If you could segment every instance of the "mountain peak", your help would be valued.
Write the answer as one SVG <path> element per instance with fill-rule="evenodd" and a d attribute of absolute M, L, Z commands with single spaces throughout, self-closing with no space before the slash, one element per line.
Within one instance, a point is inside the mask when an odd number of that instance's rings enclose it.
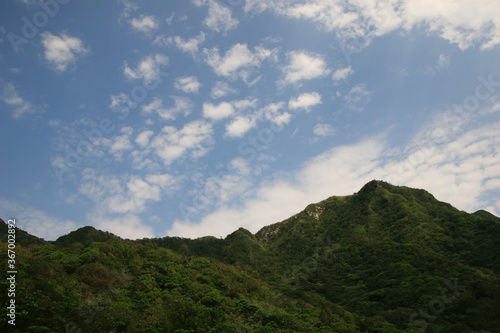
<path fill-rule="evenodd" d="M 91 226 L 85 226 L 58 238 L 55 242 L 55 244 L 63 246 L 67 246 L 73 243 L 80 243 L 85 246 L 93 242 L 104 242 L 108 240 L 121 238 L 109 232 L 102 231 L 95 228 Z"/>
<path fill-rule="evenodd" d="M 388 189 L 388 190 L 396 186 L 394 186 L 384 181 L 378 180 L 372 180 L 363 186 L 358 193 L 367 193 L 372 192 L 380 188 Z"/>

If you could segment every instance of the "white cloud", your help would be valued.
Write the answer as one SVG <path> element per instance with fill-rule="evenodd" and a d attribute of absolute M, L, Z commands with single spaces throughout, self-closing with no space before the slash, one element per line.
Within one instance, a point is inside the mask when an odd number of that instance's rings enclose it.
<path fill-rule="evenodd" d="M 135 11 L 139 8 L 138 5 L 133 2 L 129 0 L 119 0 L 118 2 L 122 4 L 123 4 L 124 7 L 123 10 L 119 16 L 119 21 L 120 21 L 129 17 L 131 12 Z"/>
<path fill-rule="evenodd" d="M 373 91 L 368 90 L 365 84 L 358 84 L 351 89 L 344 97 L 346 107 L 351 110 L 359 112 L 363 111 L 366 105 L 370 102 Z"/>
<path fill-rule="evenodd" d="M 148 146 L 150 138 L 151 138 L 154 133 L 154 132 L 150 130 L 147 130 L 142 132 L 136 137 L 135 141 L 139 146 L 143 148 L 147 146 Z"/>
<path fill-rule="evenodd" d="M 12 201 L 0 198 L 0 210 L 4 216 L 8 216 L 16 219 L 16 225 L 23 230 L 31 234 L 46 240 L 54 240 L 63 235 L 75 230 L 77 226 L 76 222 L 69 220 L 65 220 L 52 216 L 41 210 L 31 207 L 22 205 Z"/>
<path fill-rule="evenodd" d="M 116 136 L 112 138 L 103 138 L 103 145 L 107 146 L 109 150 L 109 153 L 113 155 L 115 159 L 119 161 L 122 160 L 124 153 L 129 150 L 132 150 L 133 147 L 130 141 L 133 131 L 132 127 L 123 127 L 120 131 L 121 134 Z"/>
<path fill-rule="evenodd" d="M 236 90 L 232 88 L 231 87 L 227 82 L 221 81 L 219 81 L 215 83 L 215 84 L 212 88 L 211 93 L 211 97 L 214 99 L 220 98 L 236 92 Z"/>
<path fill-rule="evenodd" d="M 258 99 L 254 98 L 250 99 L 241 100 L 230 102 L 236 111 L 230 122 L 226 124 L 226 131 L 225 136 L 236 138 L 244 136 L 248 131 L 257 126 L 258 122 L 263 120 L 267 120 L 279 127 L 289 123 L 291 120 L 291 116 L 288 112 L 283 111 L 285 104 L 284 102 L 269 103 L 269 104 L 256 110 Z"/>
<path fill-rule="evenodd" d="M 185 154 L 190 153 L 192 158 L 197 158 L 203 156 L 208 150 L 213 140 L 213 129 L 211 124 L 201 120 L 197 120 L 186 124 L 183 128 L 179 130 L 172 126 L 165 126 L 158 135 L 152 138 L 149 146 L 154 150 L 156 155 L 162 160 L 165 165 L 169 165 L 175 160 L 179 159 Z"/>
<path fill-rule="evenodd" d="M 438 59 L 438 68 L 440 69 L 444 69 L 449 67 L 450 63 L 450 57 L 449 55 L 441 54 Z"/>
<path fill-rule="evenodd" d="M 347 77 L 354 73 L 354 72 L 351 66 L 344 68 L 342 68 L 337 70 L 333 73 L 332 78 L 335 81 L 339 81 L 347 79 Z"/>
<path fill-rule="evenodd" d="M 208 15 L 203 22 L 208 28 L 214 31 L 226 33 L 230 30 L 236 28 L 239 22 L 238 20 L 232 17 L 232 13 L 229 9 L 222 6 L 213 0 L 194 0 L 194 2 L 197 6 L 208 5 Z"/>
<path fill-rule="evenodd" d="M 209 102 L 205 102 L 203 105 L 203 115 L 205 118 L 209 118 L 216 121 L 219 120 L 226 118 L 230 116 L 234 113 L 234 109 L 233 105 L 227 102 L 223 102 L 218 105 L 215 105 Z"/>
<path fill-rule="evenodd" d="M 184 52 L 189 53 L 193 56 L 197 53 L 200 45 L 204 42 L 205 38 L 205 34 L 203 32 L 199 32 L 201 33 L 196 37 L 186 40 L 179 36 L 175 36 L 174 41 L 177 48 Z"/>
<path fill-rule="evenodd" d="M 267 105 L 259 111 L 262 112 L 265 118 L 273 123 L 278 126 L 282 126 L 289 123 L 291 119 L 291 115 L 287 112 L 280 112 L 280 110 L 284 108 L 285 104 L 284 102 L 279 102 L 275 103 L 271 103 Z"/>
<path fill-rule="evenodd" d="M 169 25 L 171 25 L 173 21 L 175 15 L 174 11 L 169 17 L 165 19 L 165 22 Z"/>
<path fill-rule="evenodd" d="M 320 94 L 316 92 L 311 92 L 313 93 L 304 93 L 300 95 L 296 98 L 292 98 L 289 100 L 288 107 L 291 110 L 295 110 L 300 108 L 304 109 L 308 112 L 309 112 L 311 107 L 322 103 Z"/>
<path fill-rule="evenodd" d="M 335 135 L 335 129 L 329 124 L 316 124 L 313 130 L 314 135 L 319 136 L 331 136 Z"/>
<path fill-rule="evenodd" d="M 500 111 L 500 101 L 499 101 L 495 103 L 491 109 L 492 111 L 492 113 L 499 111 Z"/>
<path fill-rule="evenodd" d="M 82 41 L 78 38 L 69 36 L 63 32 L 60 36 L 56 36 L 48 32 L 41 33 L 42 39 L 42 43 L 44 47 L 44 54 L 45 58 L 54 69 L 59 72 L 63 72 L 67 70 L 70 65 L 74 65 L 77 59 L 86 55 L 89 53 L 89 48 L 85 47 Z"/>
<path fill-rule="evenodd" d="M 195 76 L 182 76 L 184 77 L 179 77 L 175 79 L 174 86 L 175 88 L 181 90 L 186 93 L 198 93 L 199 89 L 201 85 Z"/>
<path fill-rule="evenodd" d="M 172 45 L 173 45 L 173 38 L 172 36 L 168 36 L 168 37 L 162 34 L 160 34 L 154 39 L 153 44 L 154 45 L 160 46 L 163 47 L 168 47 Z"/>
<path fill-rule="evenodd" d="M 29 102 L 20 97 L 15 87 L 12 83 L 8 83 L 4 85 L 3 93 L 1 97 L 2 101 L 11 107 L 11 115 L 13 119 L 19 119 L 23 117 L 28 114 L 33 114 L 37 112 L 35 110 Z"/>
<path fill-rule="evenodd" d="M 153 238 L 154 236 L 153 228 L 151 226 L 147 225 L 137 216 L 133 214 L 128 214 L 116 218 L 109 216 L 91 215 L 86 219 L 93 222 L 96 228 L 110 232 L 125 239 L 133 239 L 131 240 L 146 238 Z"/>
<path fill-rule="evenodd" d="M 489 49 L 500 43 L 500 6 L 499 1 L 489 0 L 480 0 L 476 1 L 466 0 L 442 0 L 439 5 L 434 8 L 427 7 L 433 3 L 431 0 L 407 0 L 403 7 L 404 12 L 402 14 L 405 19 L 405 28 L 410 29 L 419 25 L 425 24 L 429 32 L 439 34 L 442 38 L 458 45 L 459 48 L 463 50 L 469 48 L 477 42 L 482 43 L 480 48 Z"/>
<path fill-rule="evenodd" d="M 167 120 L 175 120 L 177 114 L 182 112 L 185 116 L 190 114 L 193 108 L 193 104 L 189 98 L 176 96 L 171 96 L 175 103 L 173 107 L 167 108 L 163 107 L 163 101 L 156 96 L 151 103 L 147 105 L 142 105 L 142 112 L 147 114 L 153 112 L 157 113 L 162 119 Z"/>
<path fill-rule="evenodd" d="M 303 80 L 310 80 L 328 75 L 330 71 L 327 66 L 327 63 L 322 55 L 315 54 L 304 51 L 288 51 L 289 64 L 282 69 L 285 76 L 281 82 L 285 84 L 296 83 Z"/>
<path fill-rule="evenodd" d="M 110 96 L 111 102 L 109 106 L 113 111 L 113 112 L 121 114 L 123 116 L 127 116 L 132 108 L 135 108 L 137 105 L 137 103 L 133 102 L 128 95 L 124 93 L 121 93 L 117 95 L 112 95 Z"/>
<path fill-rule="evenodd" d="M 224 236 L 241 226 L 255 233 L 262 227 L 282 220 L 298 212 L 310 203 L 320 201 L 332 195 L 347 195 L 356 192 L 367 182 L 372 179 L 383 179 L 397 185 L 404 185 L 429 190 L 439 200 L 448 202 L 457 207 L 471 212 L 484 207 L 493 207 L 499 204 L 488 195 L 488 191 L 499 189 L 500 170 L 497 166 L 500 162 L 500 139 L 497 135 L 500 123 L 496 123 L 471 130 L 453 138 L 448 138 L 446 142 L 437 142 L 431 147 L 414 147 L 402 156 L 396 156 L 384 137 L 380 136 L 364 140 L 354 144 L 335 147 L 309 160 L 301 167 L 295 171 L 284 175 L 277 175 L 247 190 L 241 204 L 235 204 L 234 200 L 218 207 L 198 222 L 176 220 L 167 234 L 186 237 L 197 237 L 209 235 Z"/>
<path fill-rule="evenodd" d="M 251 129 L 256 126 L 258 120 L 254 117 L 249 116 L 237 115 L 231 122 L 226 125 L 226 135 L 232 137 L 241 137 L 247 132 Z"/>
<path fill-rule="evenodd" d="M 135 70 L 129 67 L 127 62 L 125 61 L 124 65 L 123 72 L 126 77 L 131 80 L 143 79 L 148 85 L 160 79 L 159 78 L 162 70 L 168 63 L 168 57 L 164 55 L 160 54 L 150 55 L 142 59 L 139 63 Z"/>
<path fill-rule="evenodd" d="M 129 22 L 134 30 L 146 33 L 147 34 L 151 33 L 153 31 L 157 30 L 159 27 L 159 23 L 157 19 L 152 15 L 142 15 L 138 18 L 134 18 L 129 21 Z"/>
<path fill-rule="evenodd" d="M 98 228 L 112 232 L 118 236 L 133 239 L 148 237 L 153 237 L 153 231 L 151 227 L 144 224 L 137 215 L 145 211 L 149 204 L 160 201 L 163 194 L 171 192 L 171 188 L 175 186 L 176 180 L 171 176 L 167 174 L 148 174 L 143 177 L 132 175 L 127 175 L 120 178 L 114 175 L 107 175 L 103 174 L 97 175 L 95 171 L 90 169 L 85 169 L 82 174 L 82 180 L 79 189 L 79 193 L 95 203 L 95 208 L 92 212 L 88 214 L 87 219 Z"/>
<path fill-rule="evenodd" d="M 398 29 L 410 30 L 416 28 L 423 27 L 428 34 L 437 34 L 442 38 L 457 45 L 463 50 L 480 43 L 482 49 L 491 49 L 500 43 L 500 2 L 493 0 L 442 0 L 437 7 L 434 0 L 387 0 L 383 1 L 331 0 L 311 0 L 304 3 L 297 0 L 248 0 L 245 4 L 245 11 L 261 13 L 266 10 L 273 10 L 276 14 L 296 19 L 306 19 L 317 23 L 326 30 L 334 32 L 343 43 L 343 47 L 348 50 L 352 47 L 361 48 L 368 45 L 374 37 L 382 36 Z M 358 42 L 363 39 L 363 43 Z"/>
<path fill-rule="evenodd" d="M 206 62 L 213 68 L 217 75 L 233 78 L 238 76 L 248 83 L 251 68 L 259 67 L 263 61 L 270 58 L 274 60 L 277 50 L 269 50 L 259 46 L 255 47 L 253 53 L 246 44 L 237 43 L 221 58 L 218 48 L 209 49 L 211 50 L 205 49 L 204 51 L 206 58 Z"/>
<path fill-rule="evenodd" d="M 85 169 L 82 174 L 82 180 L 80 184 L 79 193 L 87 197 L 96 204 L 96 210 L 92 213 L 102 216 L 113 214 L 136 214 L 144 212 L 148 204 L 159 201 L 163 192 L 168 192 L 169 186 L 175 184 L 175 179 L 167 174 L 151 174 L 144 177 L 136 176 L 124 176 L 120 178 L 114 175 L 97 175 L 95 171 L 90 169 Z"/>

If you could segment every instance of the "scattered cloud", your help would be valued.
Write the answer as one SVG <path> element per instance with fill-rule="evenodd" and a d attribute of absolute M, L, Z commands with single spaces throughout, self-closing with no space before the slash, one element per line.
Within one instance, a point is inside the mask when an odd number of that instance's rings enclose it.
<path fill-rule="evenodd" d="M 464 50 L 472 46 L 476 43 L 481 43 L 481 49 L 491 49 L 496 45 L 500 44 L 500 17 L 498 14 L 500 11 L 500 3 L 496 1 L 485 0 L 473 1 L 461 0 L 459 1 L 447 0 L 440 2 L 440 6 L 433 8 L 427 7 L 432 4 L 432 0 L 424 0 L 420 1 L 410 0 L 403 5 L 401 16 L 405 19 L 404 26 L 407 30 L 420 25 L 426 26 L 429 32 L 438 34 L 441 38 L 445 39 L 452 43 L 456 44 L 460 49 Z"/>
<path fill-rule="evenodd" d="M 174 11 L 170 16 L 165 19 L 165 22 L 169 25 L 171 25 L 175 16 L 175 15 Z"/>
<path fill-rule="evenodd" d="M 198 7 L 203 5 L 208 6 L 208 15 L 203 22 L 208 28 L 212 30 L 220 33 L 221 32 L 225 34 L 228 30 L 234 29 L 238 26 L 239 22 L 238 20 L 232 17 L 232 11 L 213 0 L 194 0 L 194 2 Z"/>
<path fill-rule="evenodd" d="M 137 103 L 133 102 L 127 94 L 123 93 L 119 93 L 118 95 L 112 95 L 110 96 L 111 102 L 109 106 L 114 111 L 112 112 L 118 113 L 124 116 L 128 115 L 131 109 L 136 107 Z"/>
<path fill-rule="evenodd" d="M 274 60 L 277 50 L 271 50 L 258 46 L 256 46 L 252 52 L 246 44 L 238 43 L 228 50 L 225 55 L 221 57 L 217 48 L 205 49 L 204 53 L 206 57 L 206 62 L 213 68 L 217 75 L 232 78 L 239 77 L 248 83 L 252 68 L 259 67 L 263 61 L 270 58 Z"/>
<path fill-rule="evenodd" d="M 203 105 L 203 117 L 211 119 L 215 121 L 220 120 L 226 118 L 230 116 L 235 112 L 234 109 L 233 105 L 227 102 L 223 102 L 218 105 L 215 105 L 209 102 L 205 102 Z"/>
<path fill-rule="evenodd" d="M 166 126 L 162 128 L 161 132 L 151 139 L 149 147 L 154 150 L 155 154 L 162 160 L 165 165 L 169 165 L 174 161 L 180 158 L 185 154 L 190 153 L 191 157 L 196 159 L 206 154 L 213 142 L 213 129 L 211 124 L 202 120 L 197 120 L 186 124 L 182 129 L 178 129 L 172 126 Z"/>
<path fill-rule="evenodd" d="M 354 72 L 351 66 L 349 66 L 345 68 L 341 68 L 337 70 L 333 73 L 332 78 L 335 81 L 339 81 L 347 79 L 348 77 L 354 73 Z"/>
<path fill-rule="evenodd" d="M 160 54 L 150 55 L 142 59 L 139 63 L 135 70 L 129 67 L 127 62 L 125 61 L 124 65 L 123 72 L 126 77 L 131 80 L 143 79 L 147 84 L 151 84 L 159 79 L 163 67 L 167 66 L 168 62 L 168 56 Z"/>
<path fill-rule="evenodd" d="M 193 108 L 193 104 L 189 98 L 176 96 L 170 96 L 174 101 L 174 106 L 167 108 L 163 107 L 163 101 L 156 96 L 150 104 L 142 106 L 142 113 L 148 114 L 154 112 L 158 114 L 162 119 L 167 120 L 175 120 L 177 114 L 182 113 L 186 116 L 186 115 L 190 114 Z"/>
<path fill-rule="evenodd" d="M 331 72 L 328 68 L 327 63 L 323 56 L 318 54 L 314 54 L 306 51 L 288 51 L 289 64 L 283 68 L 284 77 L 281 83 L 286 84 L 297 83 L 303 80 L 310 80 L 328 75 Z"/>
<path fill-rule="evenodd" d="M 140 8 L 138 6 L 138 5 L 132 1 L 128 0 L 119 0 L 118 2 L 123 5 L 123 9 L 119 16 L 119 21 L 121 21 L 130 17 L 131 12 L 135 11 Z"/>
<path fill-rule="evenodd" d="M 225 136 L 236 138 L 244 136 L 248 131 L 257 126 L 258 122 L 266 119 L 277 126 L 282 126 L 290 122 L 291 116 L 288 112 L 283 111 L 285 104 L 284 102 L 280 102 L 270 103 L 263 107 L 256 109 L 258 101 L 257 99 L 247 99 L 245 100 L 235 101 L 231 103 L 237 111 L 230 122 L 226 124 L 226 131 Z"/>
<path fill-rule="evenodd" d="M 16 119 L 20 119 L 26 115 L 36 113 L 36 111 L 31 104 L 31 103 L 25 100 L 20 96 L 15 87 L 12 83 L 6 83 L 4 86 L 3 93 L 1 97 L 1 100 L 8 105 L 12 109 L 10 110 L 12 118 Z"/>
<path fill-rule="evenodd" d="M 253 116 L 237 115 L 239 116 L 234 117 L 232 121 L 226 125 L 226 136 L 233 137 L 241 137 L 251 129 L 256 126 L 257 122 L 257 118 Z"/>
<path fill-rule="evenodd" d="M 481 0 L 477 1 L 461 0 L 443 0 L 438 7 L 434 6 L 434 0 L 376 1 L 311 0 L 305 3 L 295 0 L 288 1 L 276 0 L 248 0 L 245 4 L 245 12 L 260 13 L 269 9 L 279 15 L 299 20 L 306 19 L 319 24 L 324 30 L 334 32 L 344 43 L 343 47 L 349 49 L 351 43 L 356 43 L 357 48 L 369 45 L 371 39 L 387 34 L 400 28 L 410 30 L 422 26 L 428 34 L 435 34 L 464 50 L 476 44 L 480 45 L 482 49 L 491 49 L 500 43 L 500 9 L 500 2 L 492 0 Z M 358 43 L 361 38 L 363 43 Z"/>
<path fill-rule="evenodd" d="M 112 138 L 103 138 L 103 145 L 108 147 L 109 153 L 113 155 L 116 160 L 118 161 L 122 160 L 124 152 L 134 149 L 130 141 L 133 131 L 132 127 L 124 127 L 120 130 L 120 134 Z"/>
<path fill-rule="evenodd" d="M 227 82 L 221 81 L 217 81 L 213 87 L 212 86 L 211 95 L 212 99 L 216 99 L 227 96 L 227 95 L 232 94 L 236 92 L 236 90 L 230 86 Z"/>
<path fill-rule="evenodd" d="M 201 85 L 195 76 L 182 76 L 184 77 L 179 77 L 175 79 L 174 86 L 175 88 L 181 90 L 186 93 L 198 93 L 199 89 Z"/>
<path fill-rule="evenodd" d="M 444 69 L 449 67 L 450 63 L 450 57 L 449 55 L 441 54 L 438 59 L 438 68 L 440 69 Z"/>
<path fill-rule="evenodd" d="M 331 136 L 335 135 L 336 131 L 332 126 L 333 125 L 327 124 L 322 123 L 320 124 L 315 125 L 313 131 L 314 135 L 322 137 Z"/>
<path fill-rule="evenodd" d="M 316 92 L 311 92 L 313 93 L 304 93 L 295 98 L 290 99 L 289 104 L 288 102 L 288 107 L 290 110 L 294 110 L 302 108 L 309 112 L 311 107 L 322 103 L 320 94 Z"/>
<path fill-rule="evenodd" d="M 366 105 L 370 102 L 373 91 L 368 90 L 365 84 L 358 84 L 351 89 L 344 97 L 345 105 L 348 109 L 359 112 L 363 111 Z"/>
<path fill-rule="evenodd" d="M 129 21 L 129 22 L 134 30 L 145 33 L 145 34 L 149 34 L 154 31 L 156 31 L 159 27 L 159 23 L 157 18 L 152 15 L 142 15 L 138 18 L 134 18 Z"/>
<path fill-rule="evenodd" d="M 168 36 L 168 37 L 162 34 L 160 34 L 154 39 L 153 44 L 154 45 L 160 46 L 163 47 L 168 47 L 173 45 L 173 38 L 172 36 Z"/>
<path fill-rule="evenodd" d="M 287 112 L 283 111 L 281 112 L 280 110 L 284 109 L 285 103 L 283 102 L 278 102 L 274 103 L 270 103 L 263 108 L 258 111 L 262 112 L 265 118 L 266 119 L 278 126 L 282 126 L 289 123 L 291 119 L 291 115 Z"/>
<path fill-rule="evenodd" d="M 144 148 L 148 146 L 150 139 L 153 136 L 154 132 L 150 130 L 147 130 L 142 132 L 136 137 L 135 142 L 136 143 L 141 147 Z"/>
<path fill-rule="evenodd" d="M 41 34 L 42 40 L 42 44 L 44 47 L 44 55 L 49 64 L 58 72 L 63 72 L 67 70 L 69 66 L 74 65 L 77 59 L 86 55 L 90 52 L 88 47 L 84 46 L 83 42 L 79 38 L 68 36 L 67 34 L 63 33 L 57 36 L 49 32 L 45 32 Z"/>
<path fill-rule="evenodd" d="M 198 53 L 199 46 L 205 41 L 205 35 L 202 31 L 198 36 L 185 40 L 181 37 L 179 36 L 175 36 L 174 41 L 177 48 L 184 52 L 189 53 L 193 56 L 197 53 Z"/>

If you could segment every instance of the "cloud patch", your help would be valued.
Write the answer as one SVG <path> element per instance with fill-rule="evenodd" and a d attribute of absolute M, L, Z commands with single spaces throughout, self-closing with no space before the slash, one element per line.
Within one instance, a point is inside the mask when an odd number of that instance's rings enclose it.
<path fill-rule="evenodd" d="M 180 90 L 186 93 L 198 93 L 199 89 L 200 89 L 201 85 L 198 80 L 195 76 L 182 76 L 184 77 L 179 77 L 175 79 L 174 86 L 175 88 Z"/>
<path fill-rule="evenodd" d="M 316 92 L 311 92 L 313 93 L 304 93 L 295 98 L 290 99 L 288 103 L 288 108 L 291 110 L 303 109 L 309 112 L 311 107 L 322 103 L 321 96 L 320 94 Z"/>
<path fill-rule="evenodd" d="M 129 21 L 129 22 L 134 30 L 137 31 L 142 32 L 146 34 L 150 34 L 151 32 L 156 31 L 159 27 L 159 23 L 157 19 L 157 18 L 152 15 L 142 15 L 138 18 L 134 18 Z"/>
<path fill-rule="evenodd" d="M 251 69 L 259 67 L 264 60 L 269 59 L 274 59 L 277 51 L 264 48 L 260 46 L 257 46 L 251 51 L 246 44 L 237 43 L 227 51 L 223 57 L 221 57 L 218 48 L 205 49 L 204 52 L 207 64 L 211 66 L 217 75 L 232 78 L 239 77 L 248 83 L 250 75 L 252 73 Z"/>
<path fill-rule="evenodd" d="M 149 147 L 154 150 L 156 155 L 162 160 L 165 165 L 169 165 L 174 161 L 180 158 L 184 155 L 188 153 L 195 159 L 200 157 L 206 154 L 213 141 L 213 129 L 211 124 L 202 120 L 197 120 L 186 124 L 183 128 L 179 129 L 172 126 L 167 126 L 163 127 L 160 133 L 153 138 L 151 140 Z"/>
<path fill-rule="evenodd" d="M 345 106 L 349 109 L 358 112 L 362 112 L 371 99 L 372 91 L 367 88 L 366 84 L 358 84 L 351 89 L 344 97 Z"/>
<path fill-rule="evenodd" d="M 78 59 L 87 55 L 90 51 L 90 49 L 84 45 L 82 41 L 78 38 L 70 36 L 64 33 L 57 36 L 49 32 L 45 32 L 41 34 L 42 40 L 42 44 L 44 48 L 44 56 L 46 60 L 54 70 L 61 73 L 66 71 L 70 66 L 75 64 Z"/>
<path fill-rule="evenodd" d="M 333 73 L 332 78 L 335 81 L 339 81 L 347 79 L 348 77 L 354 73 L 354 72 L 351 66 L 349 66 L 345 68 L 341 68 L 337 70 Z"/>
<path fill-rule="evenodd" d="M 184 52 L 189 53 L 194 57 L 197 52 L 198 54 L 199 47 L 205 40 L 205 35 L 202 31 L 198 36 L 185 40 L 181 37 L 179 36 L 175 36 L 174 39 L 175 46 L 179 49 Z"/>
<path fill-rule="evenodd" d="M 31 103 L 25 100 L 21 97 L 17 91 L 16 87 L 11 83 L 6 83 L 4 86 L 3 93 L 0 99 L 11 108 L 11 114 L 12 118 L 16 119 L 20 119 L 27 115 L 36 113 L 36 111 L 31 104 Z"/>
<path fill-rule="evenodd" d="M 230 116 L 235 112 L 234 109 L 233 105 L 227 102 L 223 102 L 217 105 L 215 105 L 209 102 L 207 102 L 203 104 L 203 117 L 211 119 L 215 121 L 220 120 L 226 118 Z"/>
<path fill-rule="evenodd" d="M 287 84 L 292 84 L 297 83 L 303 80 L 310 80 L 326 76 L 330 73 L 330 69 L 328 68 L 327 63 L 323 56 L 305 51 L 290 51 L 288 54 L 289 64 L 281 69 L 284 73 L 284 77 L 280 83 Z"/>
<path fill-rule="evenodd" d="M 210 29 L 217 32 L 227 33 L 227 31 L 234 29 L 238 26 L 239 22 L 238 20 L 232 17 L 232 12 L 227 8 L 222 6 L 213 0 L 194 0 L 195 5 L 200 6 L 208 6 L 208 14 L 203 23 Z"/>
<path fill-rule="evenodd" d="M 159 79 L 161 72 L 164 67 L 168 65 L 168 56 L 160 54 L 155 55 L 150 55 L 142 59 L 137 66 L 135 70 L 130 67 L 126 61 L 124 63 L 123 72 L 126 78 L 133 80 L 143 79 L 147 84 L 151 84 Z"/>
<path fill-rule="evenodd" d="M 174 100 L 174 106 L 170 107 L 163 107 L 163 101 L 156 96 L 150 104 L 142 106 L 142 113 L 149 114 L 153 112 L 157 114 L 164 120 L 175 120 L 177 114 L 181 113 L 185 115 L 190 114 L 193 108 L 193 103 L 189 98 L 177 96 L 170 97 Z"/>

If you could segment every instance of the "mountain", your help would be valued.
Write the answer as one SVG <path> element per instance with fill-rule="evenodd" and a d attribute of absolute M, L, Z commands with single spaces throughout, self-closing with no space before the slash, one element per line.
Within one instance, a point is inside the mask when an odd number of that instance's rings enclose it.
<path fill-rule="evenodd" d="M 20 332 L 70 331 L 75 332 L 396 332 L 500 332 L 500 219 L 484 210 L 469 214 L 437 200 L 428 191 L 393 185 L 382 181 L 371 181 L 353 195 L 330 198 L 307 206 L 304 210 L 283 221 L 264 227 L 255 234 L 241 228 L 221 240 L 210 236 L 192 240 L 175 237 L 129 241 L 91 227 L 81 228 L 53 242 L 28 243 L 17 251 L 19 286 L 16 300 L 19 304 L 16 329 Z M 0 325 L 6 327 L 8 318 L 0 318 Z M 5 292 L 0 297 L 4 303 Z"/>
<path fill-rule="evenodd" d="M 16 234 L 16 243 L 22 244 L 25 245 L 42 245 L 47 243 L 46 241 L 42 239 L 35 236 L 31 235 L 25 231 L 20 229 L 17 229 Z M 8 228 L 9 230 L 8 225 L 4 220 L 0 219 L 0 240 L 2 243 L 7 242 Z"/>
<path fill-rule="evenodd" d="M 74 231 L 66 235 L 60 237 L 53 243 L 59 246 L 68 246 L 74 243 L 79 243 L 86 246 L 94 242 L 105 242 L 109 240 L 113 240 L 120 239 L 119 237 L 111 233 L 98 230 L 93 227 L 89 226 L 85 226 Z"/>

